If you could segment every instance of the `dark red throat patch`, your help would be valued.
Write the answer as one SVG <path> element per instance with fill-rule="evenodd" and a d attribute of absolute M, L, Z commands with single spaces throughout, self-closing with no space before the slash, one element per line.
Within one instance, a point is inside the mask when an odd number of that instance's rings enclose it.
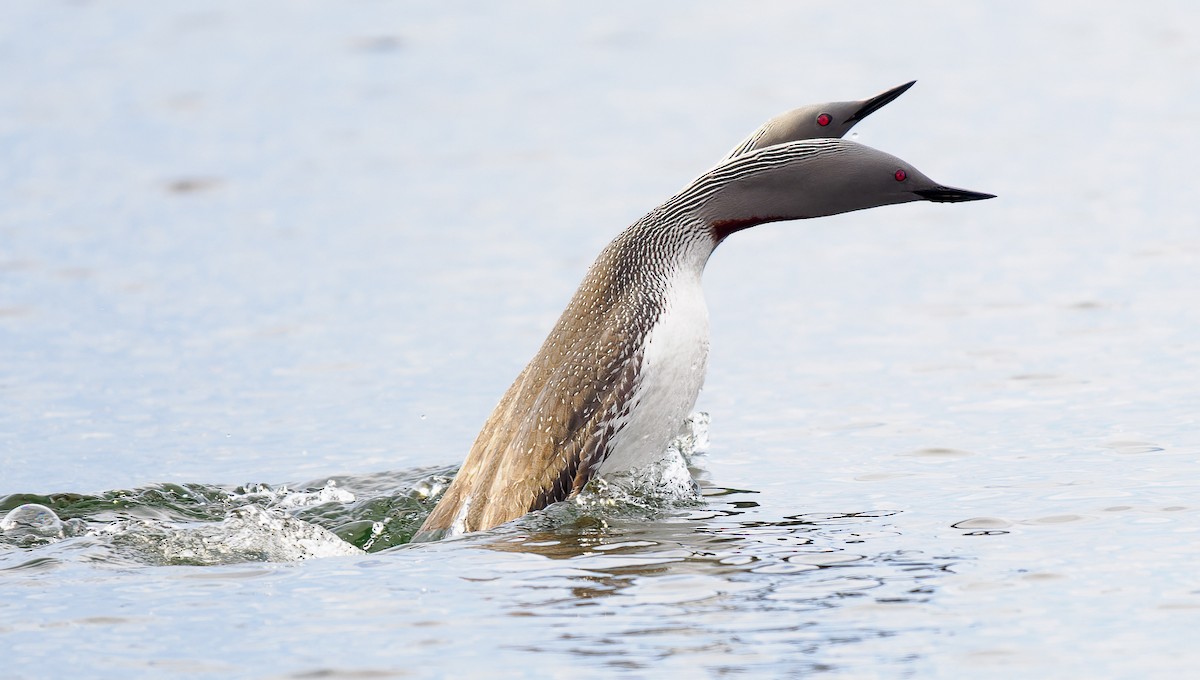
<path fill-rule="evenodd" d="M 768 217 L 756 216 L 754 217 L 715 221 L 710 225 L 714 240 L 718 244 L 730 235 L 739 231 L 755 226 L 781 219 L 777 217 Z"/>

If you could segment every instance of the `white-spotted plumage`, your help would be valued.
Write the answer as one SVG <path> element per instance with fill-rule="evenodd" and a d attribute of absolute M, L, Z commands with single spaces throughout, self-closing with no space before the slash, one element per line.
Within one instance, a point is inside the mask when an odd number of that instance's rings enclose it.
<path fill-rule="evenodd" d="M 647 465 L 661 458 L 684 420 L 692 411 L 704 380 L 709 349 L 707 308 L 701 284 L 701 274 L 714 245 L 707 239 L 694 242 L 665 280 L 662 309 L 658 319 L 649 332 L 644 343 L 645 353 L 636 385 L 624 408 L 624 413 L 612 421 L 615 432 L 608 454 L 600 463 L 595 474 L 603 476 Z"/>

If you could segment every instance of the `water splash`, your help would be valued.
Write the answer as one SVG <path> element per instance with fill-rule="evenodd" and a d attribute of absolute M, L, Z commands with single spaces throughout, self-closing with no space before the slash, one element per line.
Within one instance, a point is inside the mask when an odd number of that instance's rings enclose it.
<path fill-rule="evenodd" d="M 300 485 L 251 483 L 230 487 L 190 484 L 158 484 L 131 490 L 115 490 L 96 495 L 66 493 L 45 495 L 21 494 L 0 497 L 0 513 L 7 511 L 0 527 L 0 549 L 38 549 L 74 539 L 87 541 L 92 561 L 117 564 L 224 564 L 255 561 L 286 561 L 378 551 L 408 541 L 449 479 L 444 468 L 332 478 Z"/>
<path fill-rule="evenodd" d="M 690 467 L 694 457 L 706 452 L 710 442 L 709 437 L 710 417 L 707 412 L 695 412 L 686 419 L 681 427 L 681 431 L 668 446 L 668 452 L 676 451 Z"/>
<path fill-rule="evenodd" d="M 578 528 L 596 527 L 604 528 L 613 520 L 637 519 L 646 520 L 672 513 L 682 508 L 692 508 L 703 504 L 699 486 L 693 476 L 695 461 L 708 446 L 709 415 L 698 411 L 689 417 L 658 460 L 646 466 L 594 479 L 588 482 L 573 499 L 553 505 L 525 520 L 524 525 L 544 529 L 557 525 Z"/>
<path fill-rule="evenodd" d="M 158 484 L 130 490 L 114 490 L 95 495 L 67 493 L 45 495 L 15 494 L 1 498 L 0 549 L 35 549 L 74 539 L 87 539 L 100 546 L 97 562 L 187 565 L 225 564 L 255 561 L 287 561 L 379 551 L 409 542 L 452 480 L 457 468 L 442 467 L 329 478 L 302 484 L 248 483 L 231 487 L 196 484 Z M 659 461 L 643 468 L 591 481 L 572 501 L 556 504 L 528 519 L 537 525 L 604 526 L 613 518 L 649 519 L 703 503 L 694 477 L 695 461 L 708 445 L 708 414 L 697 413 L 688 418 Z"/>
<path fill-rule="evenodd" d="M 356 500 L 355 495 L 349 491 L 339 488 L 336 479 L 329 479 L 322 487 L 300 491 L 291 490 L 286 484 L 275 488 L 267 484 L 248 484 L 237 488 L 231 495 L 231 499 L 241 498 L 254 503 L 261 503 L 267 506 L 287 509 L 312 507 L 326 503 L 350 503 Z"/>
<path fill-rule="evenodd" d="M 151 563 L 182 565 L 205 565 L 228 564 L 256 561 L 275 562 L 296 561 L 313 558 L 364 554 L 362 550 L 342 540 L 326 529 L 273 510 L 253 505 L 247 505 L 235 509 L 221 522 L 174 528 L 155 526 L 148 523 L 122 527 L 115 533 L 117 545 L 140 552 Z"/>

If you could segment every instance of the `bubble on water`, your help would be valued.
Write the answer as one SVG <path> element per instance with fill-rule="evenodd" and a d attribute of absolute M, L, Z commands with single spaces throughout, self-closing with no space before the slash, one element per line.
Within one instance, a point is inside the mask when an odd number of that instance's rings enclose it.
<path fill-rule="evenodd" d="M 88 523 L 84 520 L 79 518 L 72 518 L 64 522 L 63 532 L 65 537 L 75 537 L 87 535 L 89 531 Z"/>
<path fill-rule="evenodd" d="M 42 542 L 64 538 L 64 524 L 53 510 L 43 505 L 31 503 L 19 506 L 8 512 L 0 521 L 0 530 L 6 538 L 12 539 L 22 542 Z"/>

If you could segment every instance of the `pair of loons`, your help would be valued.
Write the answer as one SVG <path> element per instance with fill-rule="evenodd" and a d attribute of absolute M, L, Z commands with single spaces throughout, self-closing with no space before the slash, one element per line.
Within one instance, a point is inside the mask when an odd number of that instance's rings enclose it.
<path fill-rule="evenodd" d="M 829 103 L 802 107 L 771 119 L 737 146 L 717 165 L 618 235 L 600 254 L 536 355 L 508 389 L 484 425 L 457 476 L 414 538 L 417 542 L 488 529 L 574 495 L 592 478 L 641 467 L 660 459 L 695 404 L 704 379 L 708 349 L 708 316 L 701 285 L 702 272 L 713 250 L 732 233 L 768 222 L 811 218 L 912 201 L 959 202 L 986 199 L 993 195 L 939 185 L 902 159 L 842 138 L 856 123 L 904 93 L 915 80 L 862 101 Z"/>

